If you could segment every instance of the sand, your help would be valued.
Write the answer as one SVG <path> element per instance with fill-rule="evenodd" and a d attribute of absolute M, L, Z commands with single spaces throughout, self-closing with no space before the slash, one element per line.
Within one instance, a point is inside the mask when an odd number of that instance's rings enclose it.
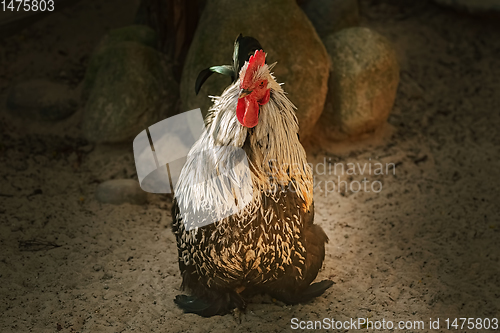
<path fill-rule="evenodd" d="M 13 83 L 35 77 L 55 79 L 77 87 L 92 49 L 106 30 L 131 23 L 136 4 L 90 0 L 43 19 L 32 27 L 0 43 L 0 332 L 279 332 L 292 330 L 292 318 L 299 320 L 359 320 L 424 321 L 425 328 L 397 330 L 411 332 L 429 332 L 429 318 L 440 319 L 440 331 L 445 332 L 445 318 L 500 318 L 500 208 L 498 204 L 500 100 L 500 27 L 487 20 L 460 14 L 426 1 L 361 1 L 362 24 L 386 36 L 396 47 L 402 71 L 401 82 L 389 123 L 375 134 L 357 142 L 331 143 L 323 139 L 320 133 L 306 144 L 310 162 L 320 165 L 325 161 L 349 167 L 349 163 L 372 166 L 372 173 L 341 174 L 325 174 L 321 166 L 316 170 L 316 220 L 330 236 L 325 262 L 318 279 L 331 279 L 336 283 L 325 294 L 309 304 L 287 306 L 268 297 L 256 297 L 239 319 L 231 315 L 203 318 L 180 311 L 172 301 L 181 292 L 175 241 L 171 231 L 171 196 L 150 194 L 147 206 L 101 204 L 93 197 L 97 185 L 104 180 L 136 177 L 131 144 L 94 146 L 82 139 L 80 124 L 83 110 L 55 125 L 15 119 L 4 112 L 7 89 Z M 366 184 L 369 191 L 333 190 L 333 182 L 345 181 L 356 190 L 358 184 Z M 367 331 L 360 327 L 348 331 Z"/>

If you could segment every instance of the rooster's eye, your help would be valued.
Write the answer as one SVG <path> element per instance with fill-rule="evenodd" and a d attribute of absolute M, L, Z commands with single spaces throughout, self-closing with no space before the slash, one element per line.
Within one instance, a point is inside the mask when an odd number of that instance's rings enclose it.
<path fill-rule="evenodd" d="M 262 81 L 259 83 L 259 87 L 262 88 L 263 88 L 265 83 L 266 82 Z"/>

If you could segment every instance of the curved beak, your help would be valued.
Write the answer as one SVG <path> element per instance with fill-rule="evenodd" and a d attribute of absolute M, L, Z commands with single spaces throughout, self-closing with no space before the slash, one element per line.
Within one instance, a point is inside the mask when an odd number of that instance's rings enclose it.
<path fill-rule="evenodd" d="M 247 96 L 252 93 L 252 90 L 242 89 L 241 88 L 239 95 L 239 99 L 243 98 Z"/>

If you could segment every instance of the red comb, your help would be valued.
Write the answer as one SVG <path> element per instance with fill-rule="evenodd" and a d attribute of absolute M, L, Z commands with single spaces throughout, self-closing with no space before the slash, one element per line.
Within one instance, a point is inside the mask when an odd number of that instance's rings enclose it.
<path fill-rule="evenodd" d="M 253 78 L 254 73 L 258 70 L 258 68 L 264 65 L 265 63 L 265 59 L 266 55 L 264 51 L 262 50 L 256 50 L 254 54 L 255 55 L 250 56 L 247 69 L 241 85 L 242 87 L 247 88 L 251 85 Z"/>

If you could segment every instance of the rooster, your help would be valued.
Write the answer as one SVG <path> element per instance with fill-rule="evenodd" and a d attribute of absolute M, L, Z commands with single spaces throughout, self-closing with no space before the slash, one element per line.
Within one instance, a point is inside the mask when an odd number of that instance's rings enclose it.
<path fill-rule="evenodd" d="M 311 168 L 307 163 L 305 151 L 299 141 L 298 124 L 293 105 L 271 72 L 275 64 L 266 65 L 266 55 L 257 40 L 240 34 L 235 42 L 232 65 L 215 66 L 200 72 L 195 87 L 196 94 L 211 74 L 215 72 L 233 77 L 233 83 L 218 97 L 213 98 L 214 103 L 206 117 L 206 130 L 190 151 L 175 188 L 175 197 L 172 208 L 173 231 L 176 236 L 183 289 L 188 289 L 192 296 L 178 295 L 174 301 L 183 311 L 207 317 L 229 313 L 234 309 L 244 310 L 248 297 L 257 293 L 265 293 L 287 304 L 306 302 L 320 295 L 334 283 L 329 280 L 313 283 L 323 262 L 328 237 L 320 226 L 314 224 L 313 185 Z M 223 163 L 225 156 L 209 156 L 211 151 L 216 154 L 216 147 L 230 146 L 243 149 L 247 156 L 253 189 L 251 200 L 236 213 L 204 226 L 191 229 L 186 227 L 186 218 L 182 213 L 184 207 L 206 207 L 206 200 L 218 200 L 217 211 L 229 201 L 238 203 L 243 201 L 235 183 L 221 186 L 230 187 L 222 190 L 216 186 L 204 186 L 199 184 L 199 180 Z"/>

